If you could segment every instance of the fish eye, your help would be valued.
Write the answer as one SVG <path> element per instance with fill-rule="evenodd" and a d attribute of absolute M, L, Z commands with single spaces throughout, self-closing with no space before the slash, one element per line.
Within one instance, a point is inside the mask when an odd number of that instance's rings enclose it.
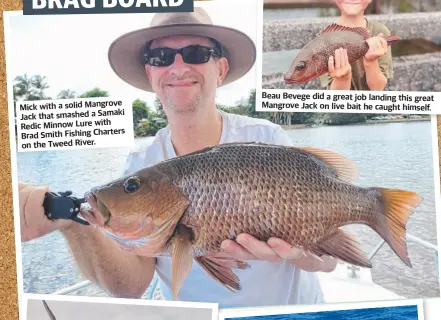
<path fill-rule="evenodd" d="M 130 193 L 136 192 L 140 187 L 141 185 L 140 179 L 137 177 L 129 177 L 124 183 L 124 188 L 125 192 Z"/>
<path fill-rule="evenodd" d="M 306 63 L 303 61 L 299 62 L 296 66 L 297 71 L 298 70 L 301 70 L 305 68 L 306 67 Z"/>

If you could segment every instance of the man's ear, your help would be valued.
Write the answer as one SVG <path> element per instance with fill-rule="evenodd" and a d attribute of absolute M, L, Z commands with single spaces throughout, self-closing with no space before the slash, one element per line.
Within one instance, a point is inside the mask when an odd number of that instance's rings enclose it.
<path fill-rule="evenodd" d="M 220 57 L 216 62 L 219 72 L 218 77 L 218 81 L 217 82 L 219 87 L 221 85 L 227 74 L 229 69 L 229 65 L 227 59 L 224 57 Z"/>

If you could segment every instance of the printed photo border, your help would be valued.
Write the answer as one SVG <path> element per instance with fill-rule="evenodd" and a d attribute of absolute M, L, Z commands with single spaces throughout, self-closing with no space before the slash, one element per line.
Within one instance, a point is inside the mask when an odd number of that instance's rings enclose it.
<path fill-rule="evenodd" d="M 45 294 L 30 294 L 26 293 L 23 297 L 22 306 L 20 314 L 20 320 L 28 320 L 28 304 L 29 300 L 35 300 L 58 301 L 77 303 L 90 303 L 120 305 L 164 307 L 164 309 L 169 308 L 202 309 L 211 310 L 212 315 L 210 320 L 218 320 L 219 312 L 217 303 L 182 302 L 178 301 L 153 300 L 135 299 L 98 297 L 76 296 Z M 191 316 L 189 316 L 187 320 L 191 320 Z"/>
<path fill-rule="evenodd" d="M 424 320 L 424 305 L 422 299 L 400 299 L 400 300 L 366 302 L 357 302 L 329 304 L 309 305 L 267 306 L 267 307 L 223 309 L 219 309 L 219 320 L 237 319 L 238 320 L 243 317 L 268 316 L 283 315 L 305 313 L 310 313 L 312 314 L 320 312 L 347 310 L 361 310 L 369 308 L 395 307 L 402 306 L 409 306 L 416 305 L 418 309 L 418 320 Z"/>
<path fill-rule="evenodd" d="M 25 307 L 29 298 L 34 297 L 44 298 L 48 300 L 79 301 L 92 302 L 96 300 L 106 303 L 122 303 L 127 304 L 131 303 L 147 305 L 162 305 L 174 307 L 181 306 L 179 302 L 155 300 L 150 300 L 107 298 L 86 297 L 31 294 L 23 293 L 23 280 L 20 231 L 20 220 L 18 216 L 18 195 L 16 191 L 18 187 L 17 174 L 17 165 L 15 135 L 12 124 L 14 123 L 13 111 L 11 105 L 13 106 L 11 74 L 8 69 L 8 65 L 6 65 L 8 99 L 10 131 L 11 170 L 13 185 L 14 220 L 15 234 L 16 259 L 18 291 L 19 301 L 27 301 L 22 305 Z M 437 240 L 441 237 L 441 219 L 437 217 L 441 214 L 440 167 L 438 140 L 437 118 L 436 114 L 431 116 L 433 162 L 435 198 L 437 218 Z M 313 312 L 337 310 L 341 309 L 342 304 L 332 305 L 327 304 L 323 305 L 303 306 L 286 306 L 281 307 L 277 306 L 265 307 L 264 313 L 269 316 L 266 312 L 272 310 L 279 312 L 306 312 L 311 309 Z M 258 27 L 258 33 L 256 45 L 258 52 L 255 65 L 257 78 L 256 81 L 256 95 L 261 90 L 262 78 L 262 58 L 263 4 L 259 12 Z M 415 301 L 418 306 L 419 313 L 421 312 L 423 305 L 421 300 L 406 300 L 397 302 L 352 302 L 343 304 L 345 309 L 360 309 L 360 306 L 364 308 L 370 305 L 375 307 L 397 305 L 406 305 L 410 302 Z M 19 13 L 16 11 L 9 12 L 4 12 L 4 25 L 6 61 L 11 56 L 11 52 L 8 52 L 8 41 L 10 34 L 7 25 L 7 21 L 6 17 Z M 224 320 L 232 316 L 227 315 L 231 313 L 235 313 L 233 317 L 242 316 L 242 311 L 231 309 L 220 309 L 219 320 Z M 243 310 L 245 316 L 262 315 L 263 309 L 259 307 L 254 310 Z M 202 308 L 206 308 L 208 303 L 185 302 L 183 306 L 190 307 L 194 304 Z M 202 5 L 213 5 L 209 0 Z M 441 260 L 438 256 L 438 266 Z M 250 314 L 256 310 L 257 314 Z M 229 0 L 216 0 L 219 1 L 231 1 Z M 263 0 L 256 0 L 258 1 L 263 3 Z"/>
<path fill-rule="evenodd" d="M 11 38 L 11 29 L 9 22 L 10 17 L 23 16 L 23 11 L 3 11 L 4 24 L 5 46 L 5 54 L 6 66 L 8 102 L 9 128 L 10 139 L 11 165 L 14 217 L 15 240 L 16 256 L 17 282 L 19 304 L 23 295 L 31 295 L 39 293 L 25 293 L 24 289 L 23 266 L 20 227 L 18 188 L 18 179 L 17 152 L 16 134 L 14 128 L 14 111 L 13 88 L 13 76 L 11 68 L 11 61 L 14 59 L 10 44 Z M 263 11 L 263 0 L 240 0 L 242 5 L 249 4 L 256 8 L 257 15 L 256 22 L 257 27 L 254 40 L 256 45 L 256 61 L 253 68 L 261 64 L 262 51 L 260 50 L 262 37 L 259 27 Z M 204 8 L 212 8 L 218 6 L 229 6 L 234 7 L 238 2 L 234 0 L 211 0 L 209 1 L 195 1 L 195 6 L 200 6 Z M 81 15 L 74 18 L 81 19 Z M 87 299 L 94 298 L 87 296 Z M 51 101 L 61 101 L 55 99 Z M 259 78 L 257 75 L 256 83 Z M 111 300 L 116 298 L 107 298 Z M 129 95 L 122 98 L 130 97 Z"/>

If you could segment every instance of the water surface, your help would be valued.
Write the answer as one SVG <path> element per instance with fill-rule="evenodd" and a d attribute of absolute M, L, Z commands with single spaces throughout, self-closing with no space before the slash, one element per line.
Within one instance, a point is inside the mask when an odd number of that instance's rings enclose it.
<path fill-rule="evenodd" d="M 226 318 L 226 320 L 305 320 L 313 319 L 316 320 L 325 320 L 329 319 L 336 320 L 387 320 L 391 319 L 398 320 L 418 320 L 418 309 L 416 305 L 411 305 L 409 306 L 388 307 L 380 308 L 372 308 L 349 310 L 341 310 L 331 311 L 299 313 L 291 314 L 270 315 L 260 316 L 255 316 L 235 318 Z"/>

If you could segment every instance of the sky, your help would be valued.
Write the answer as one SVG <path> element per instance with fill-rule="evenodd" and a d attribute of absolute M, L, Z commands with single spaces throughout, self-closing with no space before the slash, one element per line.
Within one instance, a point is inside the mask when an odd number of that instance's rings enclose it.
<path fill-rule="evenodd" d="M 107 59 L 108 47 L 116 38 L 125 33 L 136 29 L 148 27 L 153 14 L 108 14 L 98 15 L 87 15 L 9 16 L 8 29 L 10 36 L 6 43 L 7 49 L 6 61 L 9 69 L 8 79 L 12 80 L 16 76 L 26 74 L 30 76 L 38 74 L 45 76 L 50 88 L 45 91 L 48 96 L 55 98 L 61 90 L 70 89 L 80 94 L 95 87 L 108 91 L 110 96 L 128 97 L 134 100 L 138 98 L 146 102 L 152 107 L 156 95 L 135 88 L 121 80 L 112 70 Z M 195 6 L 203 6 L 212 18 L 214 24 L 218 24 L 236 28 L 245 33 L 256 43 L 257 37 L 257 10 L 256 1 L 234 1 L 234 11 L 231 7 L 232 1 L 224 0 L 218 0 L 207 2 L 195 2 Z M 228 105 L 234 105 L 237 101 L 247 97 L 251 89 L 256 88 L 256 69 L 254 65 L 251 70 L 239 80 L 218 89 L 216 103 Z"/>

